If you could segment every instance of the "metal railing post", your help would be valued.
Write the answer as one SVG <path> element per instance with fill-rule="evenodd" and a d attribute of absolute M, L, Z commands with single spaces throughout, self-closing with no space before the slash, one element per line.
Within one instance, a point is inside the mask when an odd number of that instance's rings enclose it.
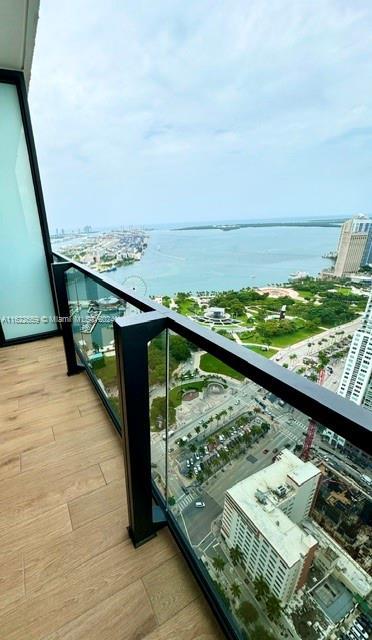
<path fill-rule="evenodd" d="M 59 315 L 60 320 L 59 325 L 61 330 L 65 353 L 67 368 L 67 374 L 70 376 L 85 370 L 84 366 L 78 364 L 76 356 L 72 327 L 65 277 L 66 270 L 72 266 L 67 262 L 52 263 L 52 268 Z"/>
<path fill-rule="evenodd" d="M 123 434 L 122 442 L 125 461 L 126 484 L 129 518 L 129 534 L 135 547 L 139 546 L 155 536 L 157 530 L 166 523 L 158 507 L 153 507 L 152 498 L 151 452 L 149 403 L 148 354 L 148 342 L 159 334 L 166 327 L 166 318 L 158 312 L 149 312 L 139 316 L 117 318 L 114 322 L 114 333 L 117 358 L 117 369 L 120 405 L 122 414 Z"/>

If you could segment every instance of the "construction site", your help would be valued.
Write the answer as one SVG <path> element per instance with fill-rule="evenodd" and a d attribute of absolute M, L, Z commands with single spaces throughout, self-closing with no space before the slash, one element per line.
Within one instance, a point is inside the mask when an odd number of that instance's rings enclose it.
<path fill-rule="evenodd" d="M 367 572 L 371 574 L 372 566 L 372 496 L 350 479 L 323 463 L 321 466 L 322 476 L 317 497 L 311 517 Z"/>

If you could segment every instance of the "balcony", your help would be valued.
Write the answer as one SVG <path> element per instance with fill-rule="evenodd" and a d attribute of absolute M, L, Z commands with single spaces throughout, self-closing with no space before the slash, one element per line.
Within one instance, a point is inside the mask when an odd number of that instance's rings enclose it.
<path fill-rule="evenodd" d="M 371 413 L 200 325 L 132 292 L 51 250 L 22 72 L 0 71 L 0 89 L 4 116 L 0 121 L 0 159 L 8 171 L 0 186 L 1 235 L 0 270 L 2 275 L 0 297 L 1 428 L 0 471 L 2 509 L 0 513 L 1 567 L 0 636 L 9 640 L 171 639 L 228 638 L 235 640 L 299 637 L 305 640 L 318 640 L 310 631 L 337 634 L 344 620 L 351 620 L 356 606 L 369 613 L 371 586 L 368 570 L 372 550 L 367 522 L 370 487 L 365 472 L 371 465 Z"/>
<path fill-rule="evenodd" d="M 178 637 L 186 640 L 198 637 L 223 638 L 169 531 L 163 529 L 151 542 L 135 550 L 127 533 L 128 519 L 125 492 L 123 458 L 120 441 L 86 374 L 67 378 L 65 371 L 64 352 L 61 337 L 10 347 L 0 351 L 0 363 L 2 374 L 1 401 L 1 449 L 0 470 L 1 486 L 0 537 L 1 545 L 0 626 L 2 638 L 20 640 L 108 638 L 113 639 L 147 638 L 151 640 Z"/>
<path fill-rule="evenodd" d="M 111 638 L 199 638 L 244 638 L 245 629 L 278 637 L 281 628 L 254 594 L 256 581 L 267 569 L 261 564 L 254 576 L 245 545 L 251 544 L 245 534 L 253 524 L 259 534 L 262 530 L 287 567 L 296 567 L 283 583 L 264 577 L 282 607 L 321 570 L 318 560 L 330 541 L 331 527 L 320 527 L 323 515 L 320 509 L 311 521 L 307 518 L 320 488 L 320 473 L 331 481 L 337 469 L 327 463 L 329 453 L 318 438 L 309 463 L 299 459 L 308 423 L 332 427 L 365 451 L 370 451 L 370 417 L 367 411 L 186 319 L 132 293 L 80 265 L 54 253 L 53 274 L 60 319 L 61 336 L 10 346 L 0 352 L 3 379 L 1 476 L 2 480 L 2 607 L 0 623 L 8 638 L 99 638 L 106 633 Z M 355 566 L 344 567 L 343 583 L 331 576 L 346 592 L 352 594 Z M 253 626 L 239 615 L 239 602 L 249 602 L 258 615 Z M 371 584 L 363 569 L 358 576 L 358 596 L 365 601 Z M 187 371 L 191 361 L 200 363 L 207 356 L 214 372 Z M 310 488 L 300 495 L 298 487 L 311 481 Z M 251 496 L 249 509 L 244 501 L 251 491 Z"/>

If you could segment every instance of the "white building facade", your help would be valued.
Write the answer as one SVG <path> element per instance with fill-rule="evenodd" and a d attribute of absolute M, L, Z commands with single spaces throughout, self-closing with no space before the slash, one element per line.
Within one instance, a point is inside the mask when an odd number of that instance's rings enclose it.
<path fill-rule="evenodd" d="M 342 225 L 337 252 L 337 259 L 335 264 L 334 275 L 341 277 L 348 274 L 355 273 L 359 270 L 362 265 L 366 263 L 367 258 L 365 257 L 370 238 L 370 234 L 372 225 L 372 221 L 365 216 L 360 215 L 347 221 Z"/>
<path fill-rule="evenodd" d="M 372 410 L 372 293 L 369 297 L 366 309 L 363 318 L 361 326 L 354 334 L 345 365 L 342 377 L 339 386 L 338 393 L 342 396 L 349 399 L 359 405 L 363 405 Z"/>
<path fill-rule="evenodd" d="M 305 532 L 299 525 L 309 513 L 315 497 L 321 473 L 312 463 L 302 461 L 290 451 L 284 450 L 273 464 L 240 482 L 226 492 L 221 531 L 228 547 L 238 547 L 243 554 L 245 569 L 251 578 L 263 577 L 269 585 L 272 592 L 284 603 L 288 602 L 295 591 L 301 588 L 306 582 L 317 545 L 316 540 Z"/>

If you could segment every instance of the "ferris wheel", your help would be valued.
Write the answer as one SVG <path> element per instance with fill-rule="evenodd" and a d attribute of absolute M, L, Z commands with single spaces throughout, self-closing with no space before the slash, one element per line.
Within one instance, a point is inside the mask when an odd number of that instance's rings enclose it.
<path fill-rule="evenodd" d="M 122 283 L 128 291 L 140 297 L 146 296 L 147 292 L 147 285 L 144 279 L 140 276 L 136 275 L 126 277 Z"/>

